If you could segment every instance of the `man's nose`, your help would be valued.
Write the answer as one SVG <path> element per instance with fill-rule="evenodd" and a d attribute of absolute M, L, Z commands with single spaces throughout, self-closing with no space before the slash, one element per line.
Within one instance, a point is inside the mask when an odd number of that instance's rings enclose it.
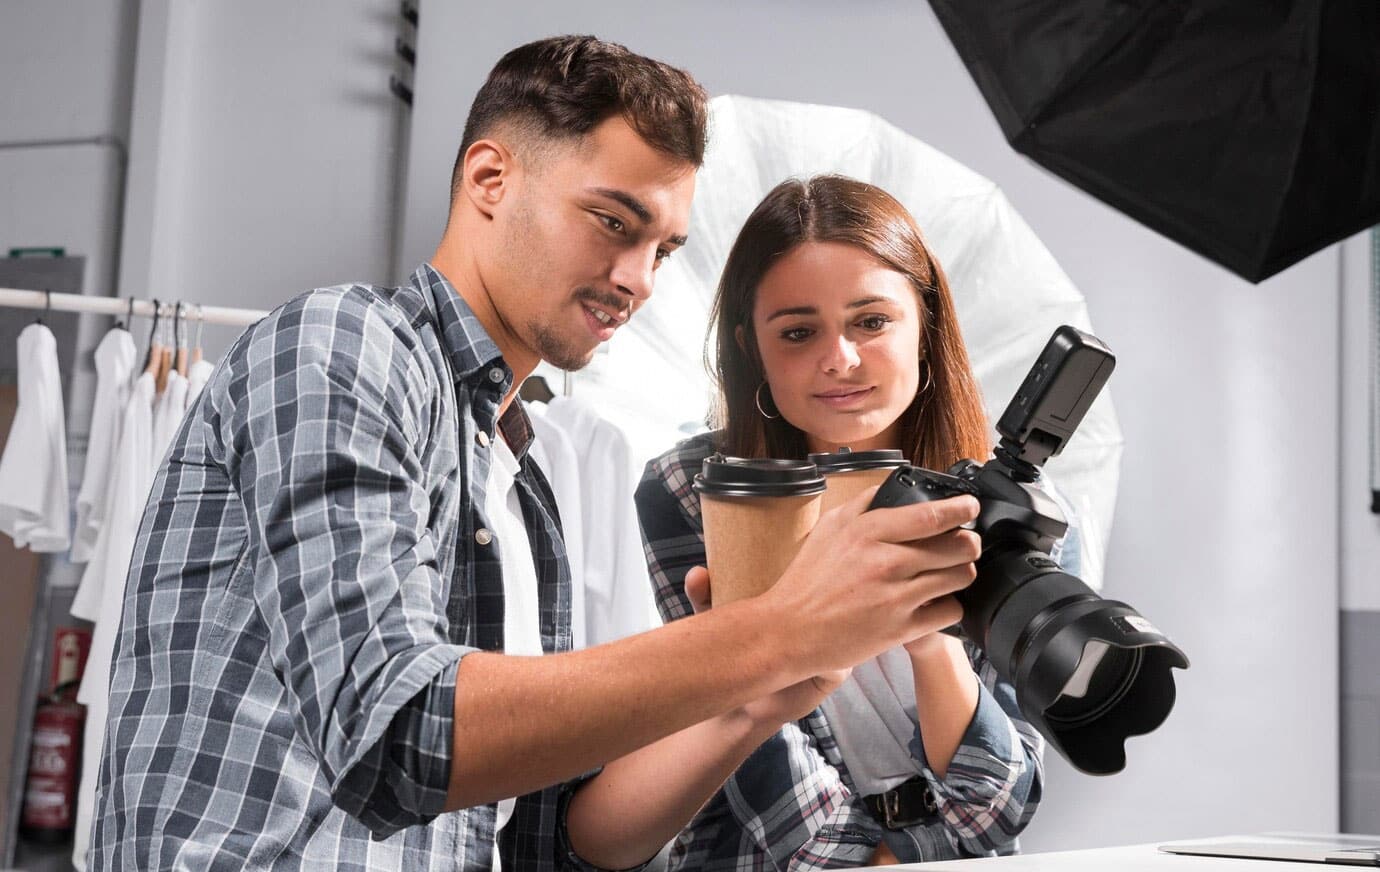
<path fill-rule="evenodd" d="M 644 303 L 650 298 L 653 289 L 655 258 L 655 250 L 648 252 L 639 248 L 623 252 L 615 262 L 610 279 L 619 292 L 632 298 L 631 303 L 636 306 Z"/>

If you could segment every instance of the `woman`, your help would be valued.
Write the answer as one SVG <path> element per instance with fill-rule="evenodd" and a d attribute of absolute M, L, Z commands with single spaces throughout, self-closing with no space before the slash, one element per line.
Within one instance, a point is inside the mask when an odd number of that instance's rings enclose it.
<path fill-rule="evenodd" d="M 689 486 L 703 459 L 716 452 L 743 457 L 801 458 L 818 451 L 900 448 L 913 464 L 941 471 L 959 459 L 988 457 L 987 425 L 979 389 L 969 365 L 946 280 L 906 209 L 879 188 L 836 175 L 779 184 L 750 215 L 728 258 L 712 313 L 721 401 L 714 432 L 686 441 L 650 463 L 636 496 L 659 608 L 668 622 L 706 607 L 705 564 L 698 499 Z M 751 755 L 682 833 L 672 854 L 672 868 L 823 868 L 1012 853 L 1041 796 L 1043 739 L 1020 716 L 1013 692 L 974 646 L 935 632 L 862 664 L 810 716 L 783 729 Z"/>

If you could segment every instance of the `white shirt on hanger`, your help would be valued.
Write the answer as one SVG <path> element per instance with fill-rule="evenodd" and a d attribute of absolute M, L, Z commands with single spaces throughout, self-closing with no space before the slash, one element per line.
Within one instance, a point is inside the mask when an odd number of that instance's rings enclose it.
<path fill-rule="evenodd" d="M 540 628 L 538 582 L 534 559 L 524 520 L 516 482 L 519 464 L 503 436 L 493 437 L 485 504 L 490 530 L 497 544 L 504 590 L 504 654 L 538 656 L 543 654 Z M 515 807 L 515 797 L 499 801 L 495 826 L 495 834 L 509 822 Z M 502 862 L 495 850 L 493 869 L 499 870 Z"/>
<path fill-rule="evenodd" d="M 173 369 L 168 375 L 164 390 L 155 402 L 153 415 L 152 460 L 155 470 L 166 453 L 184 417 L 187 405 L 188 379 Z"/>
<path fill-rule="evenodd" d="M 568 397 L 555 397 L 549 405 L 546 420 L 562 429 L 577 450 L 580 474 L 580 510 L 583 522 L 585 642 L 590 647 L 657 627 L 661 622 L 655 604 L 633 498 L 642 470 L 625 433 L 616 425 L 606 420 L 581 401 Z"/>
<path fill-rule="evenodd" d="M 90 559 L 105 517 L 106 504 L 113 473 L 111 462 L 119 443 L 121 422 L 130 391 L 137 350 L 129 331 L 123 328 L 115 328 L 105 335 L 94 354 L 97 382 L 91 423 L 88 429 L 86 457 L 81 488 L 77 500 L 76 522 L 70 559 L 73 563 L 85 563 Z"/>
<path fill-rule="evenodd" d="M 214 364 L 207 360 L 203 359 L 190 365 L 187 377 L 188 385 L 186 399 L 186 409 L 190 409 L 197 399 L 214 369 Z"/>
<path fill-rule="evenodd" d="M 69 502 L 64 408 L 55 337 L 47 326 L 36 323 L 23 328 L 17 342 L 19 404 L 0 462 L 0 531 L 12 536 L 17 547 L 29 547 L 36 552 L 66 551 L 70 542 Z"/>
<path fill-rule="evenodd" d="M 587 639 L 584 588 L 584 541 L 579 462 L 578 455 L 568 437 L 560 427 L 546 419 L 547 407 L 545 403 L 534 402 L 525 404 L 533 428 L 535 439 L 529 451 L 549 482 L 555 498 L 571 574 L 571 612 L 572 648 L 576 650 L 586 647 Z"/>
<path fill-rule="evenodd" d="M 107 712 L 109 680 L 114 642 L 121 616 L 126 578 L 139 524 L 150 493 L 155 471 L 152 450 L 154 376 L 143 372 L 134 383 L 122 419 L 120 444 L 114 459 L 114 477 L 111 483 L 105 518 L 92 558 L 86 567 L 71 608 L 72 615 L 94 621 L 95 626 L 88 658 L 77 699 L 87 706 L 87 727 L 83 741 L 83 768 L 78 793 L 73 862 L 79 871 L 85 869 Z"/>

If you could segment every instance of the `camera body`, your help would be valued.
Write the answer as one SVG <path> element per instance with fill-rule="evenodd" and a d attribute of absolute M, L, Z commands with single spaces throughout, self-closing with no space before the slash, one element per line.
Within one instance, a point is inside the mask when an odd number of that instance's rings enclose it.
<path fill-rule="evenodd" d="M 882 485 L 868 509 L 887 508 L 967 494 L 977 497 L 981 510 L 972 527 L 983 539 L 975 582 L 956 595 L 965 612 L 961 624 L 964 635 L 985 652 L 1000 676 L 1014 686 L 1022 714 L 1076 767 L 1091 774 L 1111 774 L 1125 767 L 1124 739 L 1155 730 L 1171 711 L 1176 693 L 1171 669 L 1189 667 L 1183 652 L 1127 604 L 1101 598 L 1079 579 L 1064 572 L 1049 555 L 1069 526 L 1060 508 L 1037 484 L 1043 463 L 1062 449 L 1110 374 L 1115 358 L 1099 340 L 1065 325 L 1054 334 L 996 426 L 1002 439 L 988 463 L 961 460 L 944 473 L 905 465 L 895 470 Z"/>

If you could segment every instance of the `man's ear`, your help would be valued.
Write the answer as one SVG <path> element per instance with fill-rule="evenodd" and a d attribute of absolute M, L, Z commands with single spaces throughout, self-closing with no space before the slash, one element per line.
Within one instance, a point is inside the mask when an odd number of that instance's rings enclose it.
<path fill-rule="evenodd" d="M 479 139 L 468 148 L 464 157 L 459 196 L 464 198 L 486 217 L 492 218 L 511 184 L 516 165 L 513 155 L 504 145 L 494 139 Z"/>

